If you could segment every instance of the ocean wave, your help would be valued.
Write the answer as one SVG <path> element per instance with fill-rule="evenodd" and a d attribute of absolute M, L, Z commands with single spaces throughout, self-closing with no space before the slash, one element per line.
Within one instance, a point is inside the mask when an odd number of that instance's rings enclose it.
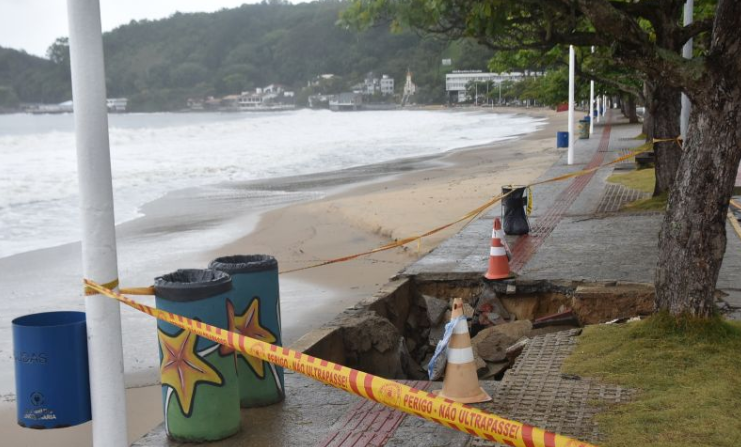
<path fill-rule="evenodd" d="M 478 112 L 397 111 L 343 113 L 301 110 L 290 112 L 251 114 L 136 114 L 110 116 L 110 142 L 117 223 L 139 217 L 141 206 L 175 190 L 229 181 L 234 182 L 331 171 L 408 157 L 428 155 L 509 138 L 536 130 L 543 122 L 529 117 Z M 3 169 L 0 175 L 0 210 L 0 257 L 26 251 L 78 240 L 77 175 L 74 134 L 70 126 L 71 116 L 42 117 L 26 115 L 11 115 L 0 120 L 22 120 L 16 127 L 25 131 L 0 136 L 0 156 L 3 160 Z M 15 123 L 0 123 L 1 128 L 12 128 Z"/>

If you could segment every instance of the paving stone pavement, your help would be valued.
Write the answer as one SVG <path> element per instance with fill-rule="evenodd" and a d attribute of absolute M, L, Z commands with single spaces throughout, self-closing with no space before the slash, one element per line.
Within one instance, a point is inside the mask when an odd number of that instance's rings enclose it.
<path fill-rule="evenodd" d="M 596 213 L 599 214 L 615 213 L 620 211 L 625 204 L 641 199 L 649 198 L 652 194 L 628 188 L 619 184 L 613 184 L 611 183 L 606 185 L 603 195 L 596 209 Z"/>
<path fill-rule="evenodd" d="M 505 375 L 499 386 L 494 390 L 492 403 L 484 405 L 484 409 L 508 418 L 528 423 L 549 431 L 593 443 L 598 443 L 603 437 L 594 418 L 601 406 L 629 401 L 635 395 L 635 391 L 618 386 L 605 384 L 598 381 L 562 374 L 561 369 L 564 360 L 573 351 L 580 329 L 549 334 L 533 338 L 513 366 Z M 478 439 L 471 439 L 469 446 L 489 446 L 498 444 Z"/>

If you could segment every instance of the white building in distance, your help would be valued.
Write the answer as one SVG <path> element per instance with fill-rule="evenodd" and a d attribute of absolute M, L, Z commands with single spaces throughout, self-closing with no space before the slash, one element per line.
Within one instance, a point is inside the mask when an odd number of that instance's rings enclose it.
<path fill-rule="evenodd" d="M 114 112 L 119 113 L 126 112 L 128 102 L 128 98 L 107 98 L 107 107 L 109 112 Z"/>
<path fill-rule="evenodd" d="M 393 78 L 384 74 L 380 79 L 375 77 L 372 72 L 367 74 L 363 82 L 355 85 L 351 87 L 352 91 L 363 95 L 373 95 L 379 93 L 385 96 L 389 96 L 394 94 L 395 83 Z"/>
<path fill-rule="evenodd" d="M 412 81 L 412 74 L 410 70 L 408 69 L 406 77 L 406 81 L 404 86 L 403 95 L 406 97 L 413 96 L 416 92 L 416 86 Z"/>
<path fill-rule="evenodd" d="M 491 82 L 498 84 L 504 81 L 521 81 L 526 75 L 520 72 L 504 73 L 490 73 L 479 71 L 455 71 L 446 75 L 446 92 L 457 92 L 458 96 L 458 102 L 464 102 L 467 98 L 466 86 L 472 81 L 481 82 Z"/>
<path fill-rule="evenodd" d="M 383 95 L 394 95 L 394 79 L 387 75 L 383 75 L 380 81 L 380 90 Z"/>

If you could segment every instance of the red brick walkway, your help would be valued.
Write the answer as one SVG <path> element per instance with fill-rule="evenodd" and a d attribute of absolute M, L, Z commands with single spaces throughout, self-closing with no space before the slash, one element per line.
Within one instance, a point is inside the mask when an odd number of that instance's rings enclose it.
<path fill-rule="evenodd" d="M 338 422 L 323 440 L 317 443 L 316 447 L 351 447 L 382 446 L 390 439 L 407 414 L 387 407 L 369 400 L 364 400 L 351 408 L 344 418 Z M 413 382 L 401 381 L 420 390 L 425 390 L 431 383 L 422 381 Z"/>
<path fill-rule="evenodd" d="M 519 237 L 512 249 L 512 258 L 510 262 L 510 269 L 516 272 L 520 271 L 532 257 L 562 219 L 568 210 L 594 176 L 594 172 L 574 179 L 571 184 L 560 193 L 549 208 L 537 219 L 531 230 L 530 234 Z M 602 135 L 598 149 L 585 169 L 597 167 L 603 162 L 609 146 L 611 127 L 608 123 L 603 129 Z"/>

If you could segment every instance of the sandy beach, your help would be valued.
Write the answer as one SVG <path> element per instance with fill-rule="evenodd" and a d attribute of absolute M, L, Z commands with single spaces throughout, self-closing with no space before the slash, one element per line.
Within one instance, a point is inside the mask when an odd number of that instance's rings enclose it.
<path fill-rule="evenodd" d="M 270 253 L 276 257 L 282 270 L 304 267 L 318 262 L 368 250 L 402 238 L 423 233 L 460 217 L 500 192 L 501 185 L 530 183 L 556 160 L 554 133 L 566 124 L 565 118 L 549 110 L 506 108 L 505 112 L 513 112 L 548 118 L 548 123 L 538 131 L 520 138 L 453 152 L 433 159 L 405 161 L 409 166 L 398 166 L 392 177 L 377 178 L 321 199 L 293 205 L 263 214 L 254 231 L 243 238 L 208 254 L 207 259 L 217 255 L 240 253 Z M 312 284 L 312 288 L 305 290 L 296 304 L 302 312 L 300 316 L 283 313 L 284 325 L 295 328 L 297 334 L 303 334 L 329 320 L 339 311 L 372 294 L 391 277 L 407 265 L 428 252 L 461 228 L 459 224 L 404 248 L 391 250 L 351 261 L 283 275 L 280 281 L 289 280 Z M 321 299 L 329 295 L 332 299 Z"/>
<path fill-rule="evenodd" d="M 161 255 L 156 263 L 141 261 L 136 253 L 120 249 L 121 276 L 125 286 L 142 286 L 151 283 L 152 274 L 189 266 L 203 266 L 216 256 L 243 253 L 266 253 L 277 257 L 281 270 L 303 267 L 323 260 L 366 251 L 404 237 L 415 235 L 456 219 L 500 192 L 501 185 L 530 183 L 556 160 L 555 132 L 566 127 L 566 115 L 542 109 L 506 109 L 500 112 L 525 114 L 545 119 L 540 130 L 518 138 L 483 146 L 453 151 L 440 156 L 421 157 L 327 173 L 238 184 L 231 188 L 253 191 L 288 191 L 296 192 L 284 201 L 274 198 L 257 208 L 241 202 L 232 204 L 222 197 L 222 213 L 240 214 L 229 223 L 243 229 L 244 237 L 209 251 L 186 251 Z M 403 249 L 395 249 L 349 262 L 281 275 L 281 302 L 285 343 L 290 344 L 307 332 L 330 320 L 343 309 L 372 294 L 398 271 L 429 251 L 460 228 L 460 224 Z M 130 439 L 134 440 L 161 422 L 160 387 L 154 385 L 158 371 L 147 362 L 156 356 L 156 347 L 152 340 L 154 321 L 148 322 L 151 331 L 141 330 L 141 315 L 124 308 L 122 315 L 125 338 L 133 340 L 126 354 L 149 366 L 127 376 Z M 120 238 L 135 237 L 141 242 L 149 235 L 182 231 L 198 231 L 221 217 L 212 204 L 185 191 L 172 194 L 145 207 L 146 218 L 124 224 L 119 229 Z M 11 398 L 6 396 L 0 407 L 0 428 L 11 446 L 29 446 L 52 442 L 56 446 L 90 445 L 90 423 L 76 428 L 50 432 L 23 430 L 15 424 L 15 409 Z M 53 265 L 66 262 L 79 262 L 79 244 L 69 245 L 0 259 L 0 271 L 5 268 L 4 278 L 20 283 L 40 281 L 27 267 L 42 258 L 51 263 L 46 275 L 55 275 Z M 53 279 L 56 284 L 76 284 L 80 275 L 72 272 Z M 47 293 L 48 285 L 38 285 L 34 293 Z M 151 298 L 141 298 L 151 304 Z"/>

